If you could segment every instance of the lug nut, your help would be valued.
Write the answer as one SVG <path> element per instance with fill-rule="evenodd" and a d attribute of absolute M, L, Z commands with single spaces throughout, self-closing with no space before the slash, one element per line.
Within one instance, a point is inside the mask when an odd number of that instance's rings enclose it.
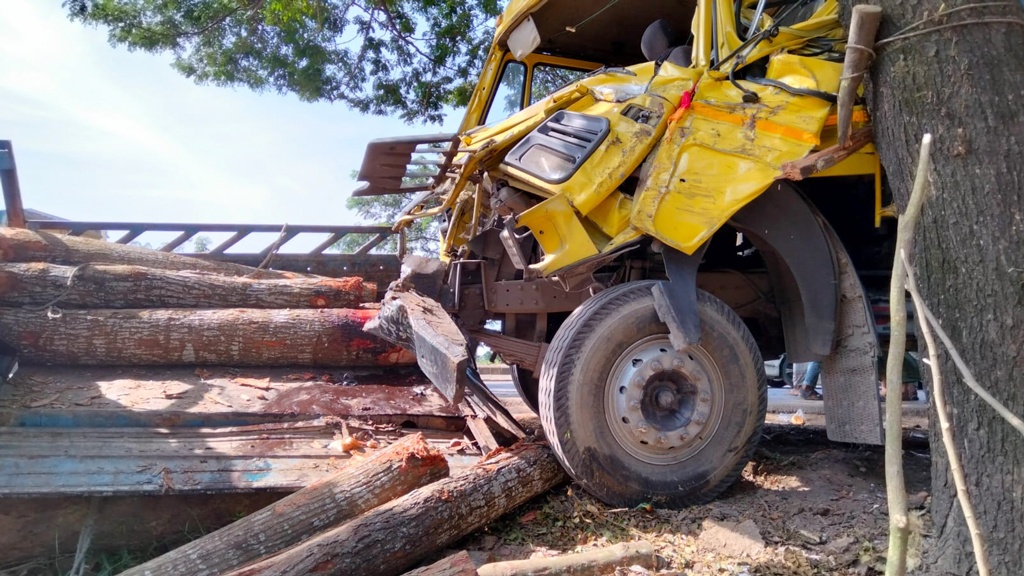
<path fill-rule="evenodd" d="M 630 402 L 629 407 L 635 409 L 639 409 L 641 405 L 640 401 L 638 400 L 634 400 Z"/>
<path fill-rule="evenodd" d="M 684 364 L 682 360 L 679 358 L 677 358 L 673 360 L 673 367 L 679 369 L 683 368 Z"/>
<path fill-rule="evenodd" d="M 705 420 L 703 416 L 699 416 L 692 421 L 699 426 L 703 426 L 705 424 Z"/>
<path fill-rule="evenodd" d="M 655 438 L 655 443 L 659 445 L 663 445 L 666 443 L 667 439 L 665 435 L 666 434 L 660 434 Z"/>
<path fill-rule="evenodd" d="M 664 368 L 663 367 L 660 361 L 656 360 L 651 363 L 651 367 L 653 371 L 657 372 L 662 370 Z"/>
<path fill-rule="evenodd" d="M 644 380 L 640 377 L 638 376 L 633 379 L 632 384 L 635 386 L 642 386 L 644 382 Z"/>
<path fill-rule="evenodd" d="M 684 432 L 679 435 L 679 440 L 684 442 L 688 440 L 689 437 L 687 433 Z"/>
<path fill-rule="evenodd" d="M 699 398 L 700 402 L 705 403 L 709 402 L 710 398 L 708 394 L 706 393 L 702 393 Z"/>
<path fill-rule="evenodd" d="M 636 427 L 637 432 L 641 434 L 645 434 L 648 430 L 647 422 L 643 421 L 639 421 Z"/>

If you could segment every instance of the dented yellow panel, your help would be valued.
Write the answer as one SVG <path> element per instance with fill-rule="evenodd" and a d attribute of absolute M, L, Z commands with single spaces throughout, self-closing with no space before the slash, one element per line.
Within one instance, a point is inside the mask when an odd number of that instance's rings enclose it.
<path fill-rule="evenodd" d="M 608 136 L 597 148 L 578 171 L 562 184 L 549 184 L 529 174 L 513 168 L 507 170 L 510 177 L 554 194 L 565 194 L 573 207 L 582 215 L 586 215 L 614 191 L 633 171 L 648 154 L 664 131 L 668 115 L 675 109 L 665 99 L 644 95 L 623 103 L 595 102 L 583 108 L 576 106 L 570 108 L 590 115 L 606 117 L 609 121 L 611 130 Z M 640 106 L 652 113 L 649 123 L 639 123 L 621 114 L 629 105 Z"/>
<path fill-rule="evenodd" d="M 611 237 L 615 237 L 629 226 L 632 206 L 632 198 L 617 191 L 608 196 L 588 213 L 587 218 L 605 234 Z"/>
<path fill-rule="evenodd" d="M 762 193 L 781 174 L 780 165 L 804 157 L 818 144 L 823 126 L 831 108 L 831 103 L 809 96 L 795 95 L 775 87 L 740 81 L 743 87 L 758 94 L 760 102 L 743 104 L 741 92 L 727 80 L 717 80 L 706 75 L 699 82 L 693 104 L 675 126 L 669 128 L 656 154 L 652 168 L 636 194 L 631 221 L 633 227 L 687 253 L 692 253 L 712 235 L 739 209 Z M 787 54 L 778 54 L 770 60 L 767 77 L 797 87 L 834 93 L 838 87 L 842 64 Z"/>
<path fill-rule="evenodd" d="M 528 227 L 542 248 L 545 255 L 540 262 L 529 267 L 546 275 L 567 265 L 599 253 L 586 229 L 580 221 L 564 195 L 557 195 L 542 202 L 519 215 L 516 225 Z"/>

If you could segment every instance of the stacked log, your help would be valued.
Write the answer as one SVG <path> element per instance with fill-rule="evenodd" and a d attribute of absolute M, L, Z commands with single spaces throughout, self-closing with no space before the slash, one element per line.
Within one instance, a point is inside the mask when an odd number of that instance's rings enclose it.
<path fill-rule="evenodd" d="M 413 363 L 416 359 L 410 352 L 362 332 L 362 326 L 377 313 L 373 310 L 331 309 L 286 310 L 242 309 L 64 310 L 58 315 L 42 310 L 0 308 L 0 332 L 7 343 L 18 349 L 24 362 L 67 365 L 143 366 L 148 365 L 304 366 L 311 367 L 384 366 Z"/>
<path fill-rule="evenodd" d="M 240 567 L 286 548 L 351 519 L 376 507 L 447 476 L 449 471 L 444 456 L 428 446 L 420 433 L 405 438 L 365 459 L 353 462 L 335 474 L 319 481 L 253 514 L 125 572 L 121 576 L 144 576 L 148 574 L 214 576 Z"/>
<path fill-rule="evenodd" d="M 415 363 L 412 353 L 363 332 L 363 327 L 377 312 L 360 306 L 376 301 L 376 285 L 357 278 L 334 278 L 262 270 L 230 263 L 212 262 L 148 249 L 88 239 L 0 227 L 0 339 L 19 350 L 22 362 L 73 365 L 208 365 L 321 367 L 384 366 Z"/>
<path fill-rule="evenodd" d="M 45 263 L 0 263 L 0 306 L 40 306 L 59 298 L 58 305 L 63 308 L 98 308 L 121 309 L 146 308 L 349 308 L 376 301 L 377 285 L 358 278 L 303 277 L 265 279 L 188 270 L 180 271 L 158 269 L 131 265 L 89 264 L 80 267 Z"/>
<path fill-rule="evenodd" d="M 86 238 L 56 234 L 40 231 L 2 227 L 0 231 L 0 262 L 44 262 L 71 265 L 77 265 L 85 263 L 134 265 L 167 270 L 202 271 L 234 276 L 258 275 L 263 278 L 292 278 L 300 276 L 294 273 L 269 270 L 258 270 L 252 267 L 229 263 L 203 260 L 136 246 L 124 245 Z"/>
<path fill-rule="evenodd" d="M 277 554 L 228 574 L 232 576 L 301 576 L 316 574 L 322 576 L 395 576 L 437 551 L 495 520 L 516 507 L 549 490 L 565 480 L 565 474 L 548 447 L 541 444 L 519 444 L 477 464 L 461 475 L 441 480 L 374 509 Z"/>

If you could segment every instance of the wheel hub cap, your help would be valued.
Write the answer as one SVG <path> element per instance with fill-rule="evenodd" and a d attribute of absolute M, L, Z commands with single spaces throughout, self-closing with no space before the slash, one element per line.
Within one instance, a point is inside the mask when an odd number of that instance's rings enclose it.
<path fill-rule="evenodd" d="M 653 464 L 675 464 L 698 453 L 713 435 L 721 420 L 724 388 L 721 375 L 710 356 L 699 345 L 680 353 L 673 348 L 667 336 L 657 335 L 643 339 L 627 349 L 615 363 L 607 381 L 605 404 L 606 418 L 614 437 L 621 447 L 638 459 Z"/>

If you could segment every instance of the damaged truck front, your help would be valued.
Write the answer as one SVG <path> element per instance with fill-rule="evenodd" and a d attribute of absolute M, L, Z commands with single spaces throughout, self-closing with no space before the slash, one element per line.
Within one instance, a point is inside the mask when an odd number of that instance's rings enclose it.
<path fill-rule="evenodd" d="M 755 448 L 767 407 L 763 356 L 786 353 L 793 362 L 822 361 L 829 437 L 845 442 L 881 443 L 876 373 L 877 342 L 866 292 L 886 284 L 893 232 L 882 216 L 881 169 L 869 137 L 842 161 L 805 179 L 786 179 L 793 164 L 837 144 L 836 96 L 846 39 L 835 0 L 574 1 L 512 0 L 501 19 L 459 134 L 383 139 L 370 143 L 359 177 L 365 184 L 355 195 L 409 194 L 411 199 L 395 228 L 428 216 L 442 219 L 440 261 L 416 264 L 390 291 L 373 330 L 416 351 L 422 369 L 449 399 L 487 395 L 468 351 L 483 342 L 513 366 L 513 377 L 524 400 L 539 413 L 546 437 L 568 473 L 591 492 L 612 505 L 701 503 L 715 497 L 735 480 Z M 868 114 L 859 106 L 852 116 L 861 136 L 869 131 Z"/>

